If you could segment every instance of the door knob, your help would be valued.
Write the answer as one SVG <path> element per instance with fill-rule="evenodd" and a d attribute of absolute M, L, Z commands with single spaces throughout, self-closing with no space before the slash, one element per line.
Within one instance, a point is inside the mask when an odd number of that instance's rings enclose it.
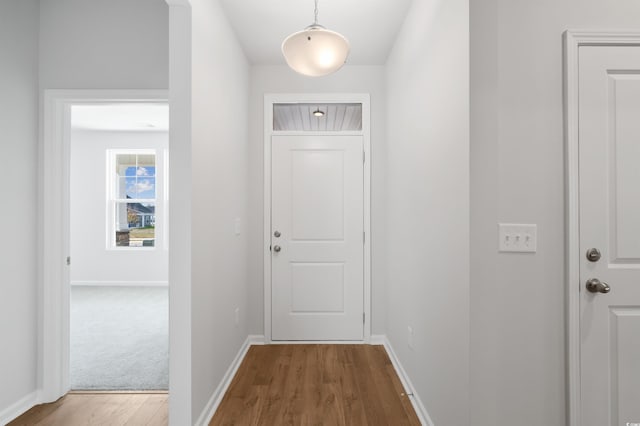
<path fill-rule="evenodd" d="M 586 287 L 589 292 L 594 293 L 605 293 L 603 294 L 609 293 L 611 289 L 607 283 L 603 282 L 596 278 L 591 278 L 593 279 L 589 279 L 586 283 Z"/>
<path fill-rule="evenodd" d="M 279 245 L 275 245 L 273 248 L 274 252 L 279 252 L 281 251 L 281 247 Z"/>

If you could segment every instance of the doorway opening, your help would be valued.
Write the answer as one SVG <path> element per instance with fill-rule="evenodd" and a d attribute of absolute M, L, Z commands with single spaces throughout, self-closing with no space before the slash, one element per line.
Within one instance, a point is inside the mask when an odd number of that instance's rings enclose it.
<path fill-rule="evenodd" d="M 166 176 L 168 159 L 168 105 L 164 103 L 118 103 L 71 104 L 69 141 L 70 147 L 70 265 L 69 378 L 71 391 L 168 391 L 168 281 L 167 208 L 168 196 Z"/>
<path fill-rule="evenodd" d="M 41 189 L 42 205 L 40 245 L 42 264 L 39 363 L 42 402 L 55 401 L 70 391 L 168 391 L 168 210 L 168 92 L 163 90 L 46 90 L 44 94 Z"/>

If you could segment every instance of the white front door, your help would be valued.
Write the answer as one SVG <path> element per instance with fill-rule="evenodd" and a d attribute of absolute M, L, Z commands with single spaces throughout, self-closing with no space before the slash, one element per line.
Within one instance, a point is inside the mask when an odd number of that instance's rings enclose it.
<path fill-rule="evenodd" d="M 364 259 L 363 136 L 308 136 L 272 136 L 272 225 L 271 229 L 272 293 L 272 340 L 363 340 Z"/>
<path fill-rule="evenodd" d="M 640 424 L 640 46 L 579 46 L 579 117 L 580 277 L 581 281 L 580 308 L 581 365 L 581 417 L 583 426 L 624 426 Z M 600 251 L 602 257 L 596 261 L 597 254 L 590 261 L 585 253 L 594 247 Z M 591 280 L 594 292 L 587 290 L 587 280 Z"/>

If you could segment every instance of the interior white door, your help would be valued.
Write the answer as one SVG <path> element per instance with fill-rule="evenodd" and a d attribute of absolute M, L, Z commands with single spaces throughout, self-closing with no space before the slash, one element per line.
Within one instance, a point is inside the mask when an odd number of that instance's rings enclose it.
<path fill-rule="evenodd" d="M 580 299 L 581 371 L 581 416 L 583 426 L 624 426 L 640 424 L 640 46 L 580 46 L 579 51 L 579 167 L 580 225 L 580 277 L 582 282 Z M 602 255 L 599 260 L 587 259 L 586 252 L 596 247 Z M 602 283 L 593 282 L 595 292 L 588 291 L 586 281 L 596 279 Z"/>
<path fill-rule="evenodd" d="M 272 291 L 272 340 L 363 340 L 364 259 L 363 190 L 363 136 L 300 136 L 272 136 L 272 227 L 271 231 Z"/>

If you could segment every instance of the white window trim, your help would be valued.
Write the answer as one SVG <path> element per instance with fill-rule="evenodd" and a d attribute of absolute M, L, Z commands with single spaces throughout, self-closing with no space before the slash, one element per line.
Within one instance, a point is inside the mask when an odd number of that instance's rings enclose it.
<path fill-rule="evenodd" d="M 168 190 L 164 176 L 164 169 L 160 169 L 158 150 L 145 148 L 138 149 L 107 149 L 106 176 L 106 222 L 105 226 L 106 230 L 106 234 L 105 241 L 107 250 L 122 251 L 152 251 L 159 247 L 168 247 L 162 240 L 162 236 L 156 232 L 154 236 L 154 246 L 116 246 L 116 213 L 115 204 L 125 202 L 153 203 L 157 207 L 161 204 L 166 207 Z M 116 157 L 119 155 L 128 155 L 154 155 L 155 159 L 155 173 L 154 177 L 156 186 L 155 191 L 156 195 L 156 199 L 126 199 L 116 198 L 114 194 L 117 189 L 117 184 L 116 180 L 118 175 L 114 172 L 116 163 Z M 165 223 L 166 221 L 163 214 L 167 209 L 162 207 L 162 211 L 156 210 L 155 217 L 155 222 L 166 229 Z M 167 163 L 168 150 L 164 150 L 165 157 L 162 160 L 163 165 Z M 163 185 L 159 188 L 159 182 Z"/>

